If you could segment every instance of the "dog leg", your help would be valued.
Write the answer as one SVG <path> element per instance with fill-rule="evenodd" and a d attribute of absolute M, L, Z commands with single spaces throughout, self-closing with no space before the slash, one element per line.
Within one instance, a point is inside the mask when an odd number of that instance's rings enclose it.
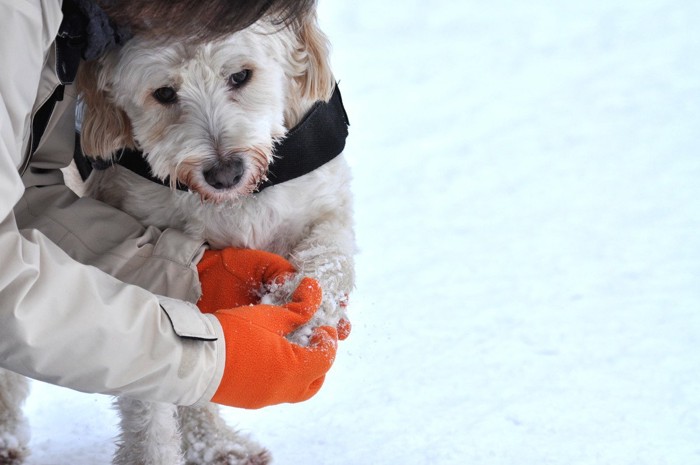
<path fill-rule="evenodd" d="M 305 238 L 296 245 L 290 254 L 289 260 L 298 270 L 296 277 L 283 284 L 283 291 L 289 292 L 293 290 L 303 276 L 309 276 L 317 280 L 324 292 L 321 306 L 311 321 L 289 336 L 289 340 L 301 345 L 306 345 L 314 328 L 324 325 L 336 326 L 340 319 L 346 316 L 346 309 L 349 295 L 354 287 L 354 258 L 355 244 L 348 202 L 341 202 L 337 210 L 324 216 L 322 221 L 316 223 Z"/>
<path fill-rule="evenodd" d="M 182 433 L 183 448 L 187 465 L 265 465 L 271 463 L 271 456 L 268 451 L 241 433 L 230 428 L 219 415 L 218 407 L 214 404 L 209 404 L 203 407 L 179 407 L 179 416 Z"/>
<path fill-rule="evenodd" d="M 177 407 L 171 404 L 139 401 L 134 399 L 118 398 L 116 402 L 121 418 L 121 433 L 113 461 L 113 465 L 183 465 L 184 461 L 180 448 L 180 435 L 176 418 Z"/>
<path fill-rule="evenodd" d="M 354 274 L 353 259 L 351 255 L 343 253 L 336 248 L 330 248 L 317 245 L 308 249 L 296 252 L 291 258 L 292 262 L 299 271 L 295 279 L 290 281 L 290 285 L 296 285 L 302 276 L 308 276 L 317 280 L 323 290 L 323 296 L 320 308 L 308 323 L 297 330 L 288 337 L 289 341 L 306 346 L 314 328 L 326 325 L 335 327 L 342 318 L 346 318 L 346 311 L 349 295 L 354 285 Z"/>
<path fill-rule="evenodd" d="M 326 325 L 335 327 L 341 319 L 346 317 L 346 309 L 350 292 L 354 287 L 354 257 L 355 245 L 349 210 L 339 207 L 334 213 L 325 215 L 323 220 L 313 225 L 306 237 L 295 246 L 289 255 L 288 259 L 298 271 L 294 276 L 289 278 L 282 284 L 273 283 L 263 289 L 262 304 L 281 305 L 290 301 L 293 292 L 305 276 L 313 278 L 320 284 L 323 294 L 321 306 L 309 322 L 288 336 L 289 341 L 307 347 L 312 332 L 316 327 Z"/>
<path fill-rule="evenodd" d="M 29 382 L 25 377 L 5 370 L 0 369 L 0 465 L 17 465 L 22 463 L 28 454 L 29 429 L 27 421 L 22 412 L 21 407 L 29 392 Z"/>

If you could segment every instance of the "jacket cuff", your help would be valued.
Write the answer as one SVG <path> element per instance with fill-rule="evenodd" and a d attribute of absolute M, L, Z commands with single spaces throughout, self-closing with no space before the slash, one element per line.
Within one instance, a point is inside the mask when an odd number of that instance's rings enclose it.
<path fill-rule="evenodd" d="M 216 347 L 215 351 L 216 355 L 216 366 L 212 377 L 208 386 L 199 400 L 193 406 L 201 406 L 210 402 L 221 384 L 224 372 L 226 361 L 226 346 L 224 333 L 221 325 L 218 319 L 213 314 L 203 314 L 203 316 L 209 320 L 211 324 L 211 328 L 214 329 L 217 338 L 214 342 Z"/>
<path fill-rule="evenodd" d="M 210 369 L 211 377 L 204 388 L 199 398 L 192 404 L 198 406 L 208 403 L 214 395 L 220 384 L 223 376 L 225 364 L 225 340 L 223 330 L 219 321 L 214 315 L 204 314 L 193 304 L 163 296 L 157 296 L 161 307 L 168 318 L 176 335 L 182 338 L 195 341 L 210 342 L 209 349 L 201 348 L 207 354 L 205 358 L 210 359 L 206 365 L 214 369 Z"/>

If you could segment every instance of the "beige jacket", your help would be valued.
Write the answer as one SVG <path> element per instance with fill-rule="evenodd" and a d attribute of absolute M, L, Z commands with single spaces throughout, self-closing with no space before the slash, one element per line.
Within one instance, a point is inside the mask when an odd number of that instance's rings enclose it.
<path fill-rule="evenodd" d="M 125 214 L 92 199 L 78 198 L 64 184 L 60 169 L 70 163 L 74 147 L 75 90 L 67 85 L 62 100 L 56 104 L 41 142 L 31 156 L 33 117 L 58 87 L 54 42 L 61 20 L 61 0 L 0 0 L 0 135 L 0 366 L 36 379 L 82 391 L 124 395 L 136 398 L 189 405 L 210 400 L 222 377 L 225 350 L 223 335 L 217 318 L 201 314 L 193 304 L 200 294 L 195 264 L 201 255 L 203 246 L 177 231 L 146 228 Z"/>

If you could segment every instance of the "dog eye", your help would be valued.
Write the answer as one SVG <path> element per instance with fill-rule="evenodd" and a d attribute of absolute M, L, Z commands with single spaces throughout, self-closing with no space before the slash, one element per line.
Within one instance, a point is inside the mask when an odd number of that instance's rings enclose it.
<path fill-rule="evenodd" d="M 251 75 L 252 74 L 250 70 L 243 70 L 229 76 L 228 83 L 231 88 L 237 88 L 241 86 L 248 81 Z"/>
<path fill-rule="evenodd" d="M 177 101 L 177 92 L 174 88 L 170 87 L 163 87 L 156 89 L 153 93 L 153 97 L 159 102 L 163 104 L 171 104 Z"/>

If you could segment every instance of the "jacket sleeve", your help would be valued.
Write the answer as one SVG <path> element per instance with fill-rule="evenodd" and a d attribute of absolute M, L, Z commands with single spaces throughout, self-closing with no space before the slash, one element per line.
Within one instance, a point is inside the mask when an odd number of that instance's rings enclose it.
<path fill-rule="evenodd" d="M 51 114 L 44 137 L 29 161 L 23 156 L 32 144 L 29 136 L 33 113 L 57 87 L 52 43 L 61 20 L 59 0 L 0 0 L 0 29 L 4 34 L 0 46 L 0 219 L 0 367 L 40 380 L 86 392 L 117 394 L 142 399 L 189 405 L 210 400 L 223 374 L 224 340 L 217 319 L 201 314 L 192 303 L 198 296 L 198 279 L 193 263 L 201 252 L 201 244 L 176 231 L 145 228 L 129 216 L 92 199 L 77 198 L 63 183 L 60 170 L 72 157 L 74 97 L 69 86 Z"/>

